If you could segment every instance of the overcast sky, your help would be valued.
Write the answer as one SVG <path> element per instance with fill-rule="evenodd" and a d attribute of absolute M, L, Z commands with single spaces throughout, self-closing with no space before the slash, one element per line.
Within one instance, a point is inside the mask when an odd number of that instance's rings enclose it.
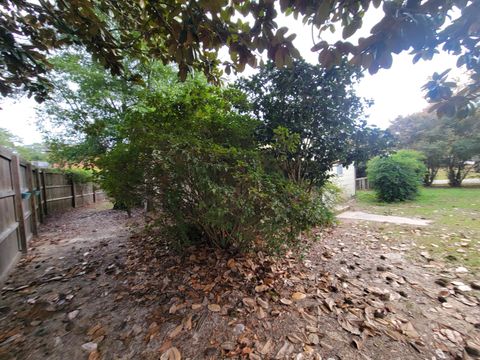
<path fill-rule="evenodd" d="M 389 127 L 390 121 L 401 115 L 407 115 L 425 109 L 428 105 L 421 90 L 422 86 L 435 71 L 440 72 L 448 68 L 455 68 L 456 58 L 443 52 L 435 56 L 433 60 L 427 61 L 420 60 L 417 64 L 412 64 L 412 56 L 404 53 L 394 56 L 393 66 L 389 69 L 383 69 L 374 75 L 366 74 L 358 86 L 358 94 L 363 97 L 374 100 L 374 104 L 368 111 L 369 123 L 384 128 Z M 5 100 L 0 103 L 0 126 L 7 129 L 24 140 L 25 144 L 41 141 L 41 135 L 37 132 L 35 124 L 35 112 L 34 107 L 38 106 L 33 99 L 22 99 L 18 101 Z M 315 63 L 318 55 L 309 51 L 313 45 L 310 27 L 303 26 L 300 21 L 296 21 L 292 18 L 282 18 L 278 21 L 280 26 L 287 26 L 290 30 L 288 34 L 293 33 L 297 34 L 294 44 L 307 61 Z M 381 10 L 370 11 L 364 21 L 365 26 L 349 40 L 355 43 L 359 37 L 368 35 L 370 29 L 382 15 Z M 335 41 L 338 34 L 324 34 L 324 38 L 328 41 Z M 459 76 L 460 71 L 452 71 L 454 76 Z M 252 70 L 248 69 L 245 74 L 251 74 Z"/>

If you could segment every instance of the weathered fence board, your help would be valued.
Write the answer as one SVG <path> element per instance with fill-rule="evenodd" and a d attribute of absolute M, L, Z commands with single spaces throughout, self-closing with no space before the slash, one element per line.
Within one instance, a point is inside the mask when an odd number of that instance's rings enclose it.
<path fill-rule="evenodd" d="M 105 200 L 106 198 L 104 192 L 95 187 L 94 183 L 78 184 L 73 182 L 64 174 L 54 173 L 50 170 L 37 168 L 22 160 L 16 155 L 4 148 L 0 147 L 0 281 L 20 256 L 21 252 L 27 252 L 29 241 L 37 234 L 39 225 L 44 222 L 47 215 Z"/>
<path fill-rule="evenodd" d="M 0 275 L 6 272 L 13 264 L 20 255 L 20 240 L 19 223 L 17 219 L 16 195 L 12 175 L 12 153 L 0 150 Z"/>

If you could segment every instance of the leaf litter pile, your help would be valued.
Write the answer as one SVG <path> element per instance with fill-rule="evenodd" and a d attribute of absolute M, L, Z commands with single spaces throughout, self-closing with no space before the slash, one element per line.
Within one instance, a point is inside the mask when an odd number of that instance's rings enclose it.
<path fill-rule="evenodd" d="M 301 359 L 464 359 L 480 357 L 479 284 L 466 268 L 451 268 L 430 258 L 415 264 L 405 255 L 414 249 L 414 243 L 397 243 L 385 240 L 374 226 L 355 223 L 343 223 L 331 230 L 310 234 L 318 239 L 302 257 L 289 253 L 277 258 L 260 253 L 235 256 L 225 251 L 195 247 L 190 248 L 182 255 L 175 254 L 153 234 L 133 233 L 124 226 L 125 218 L 112 211 L 82 210 L 54 219 L 34 245 L 31 258 L 23 260 L 2 290 L 0 309 L 0 359 L 66 359 Z M 91 221 L 98 225 L 93 241 L 91 237 Z M 51 274 L 43 276 L 44 270 L 54 267 Z M 78 218 L 84 211 L 88 216 Z"/>

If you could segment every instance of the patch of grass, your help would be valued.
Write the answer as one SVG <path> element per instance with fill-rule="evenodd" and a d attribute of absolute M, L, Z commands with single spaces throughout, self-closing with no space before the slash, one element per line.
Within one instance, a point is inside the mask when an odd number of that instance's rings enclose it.
<path fill-rule="evenodd" d="M 103 201 L 95 203 L 94 207 L 98 210 L 109 210 L 113 208 L 113 203 L 108 200 L 104 201 Z"/>
<path fill-rule="evenodd" d="M 413 238 L 421 249 L 427 250 L 435 256 L 443 260 L 457 264 L 461 264 L 480 269 L 480 188 L 422 188 L 417 200 L 390 204 L 378 202 L 373 191 L 357 191 L 356 209 L 377 214 L 412 217 L 432 220 L 433 222 L 430 226 L 417 228 L 413 232 L 411 227 L 399 227 L 400 230 L 394 229 L 395 236 L 400 241 L 405 241 Z"/>

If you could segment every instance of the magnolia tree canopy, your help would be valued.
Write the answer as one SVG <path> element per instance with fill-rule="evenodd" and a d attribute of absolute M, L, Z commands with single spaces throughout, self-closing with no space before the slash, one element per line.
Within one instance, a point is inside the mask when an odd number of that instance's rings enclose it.
<path fill-rule="evenodd" d="M 318 61 L 326 67 L 338 64 L 346 54 L 351 62 L 375 73 L 381 68 L 390 68 L 393 54 L 409 50 L 414 60 L 431 59 L 440 48 L 458 56 L 458 66 L 465 66 L 471 73 L 471 84 L 461 89 L 455 89 L 455 84 L 446 80 L 446 74 L 436 74 L 425 88 L 430 102 L 442 102 L 434 108 L 441 114 L 466 113 L 479 95 L 480 87 L 480 0 L 409 0 L 403 1 L 359 0 L 282 0 L 277 2 L 272 0 L 211 0 L 189 1 L 167 0 L 161 1 L 139 0 L 1 0 L 0 7 L 0 91 L 4 97 L 19 89 L 26 91 L 38 101 L 45 99 L 51 86 L 44 74 L 51 66 L 45 56 L 51 51 L 72 44 L 84 46 L 94 57 L 114 74 L 123 74 L 122 59 L 127 56 L 141 60 L 150 58 L 177 63 L 180 77 L 184 79 L 190 70 L 202 70 L 210 81 L 218 81 L 223 72 L 242 71 L 246 65 L 256 66 L 263 53 L 279 67 L 287 65 L 301 56 L 292 42 L 296 36 L 277 24 L 279 13 L 300 19 L 322 38 L 323 32 L 334 27 L 341 30 L 344 40 L 331 44 L 320 40 L 311 49 L 318 54 Z M 370 35 L 355 44 L 348 41 L 362 26 L 365 13 L 378 6 L 383 8 L 384 16 L 372 29 Z M 230 59 L 223 62 L 219 60 L 219 50 L 224 47 L 228 49 Z M 142 80 L 132 75 L 131 80 Z"/>

